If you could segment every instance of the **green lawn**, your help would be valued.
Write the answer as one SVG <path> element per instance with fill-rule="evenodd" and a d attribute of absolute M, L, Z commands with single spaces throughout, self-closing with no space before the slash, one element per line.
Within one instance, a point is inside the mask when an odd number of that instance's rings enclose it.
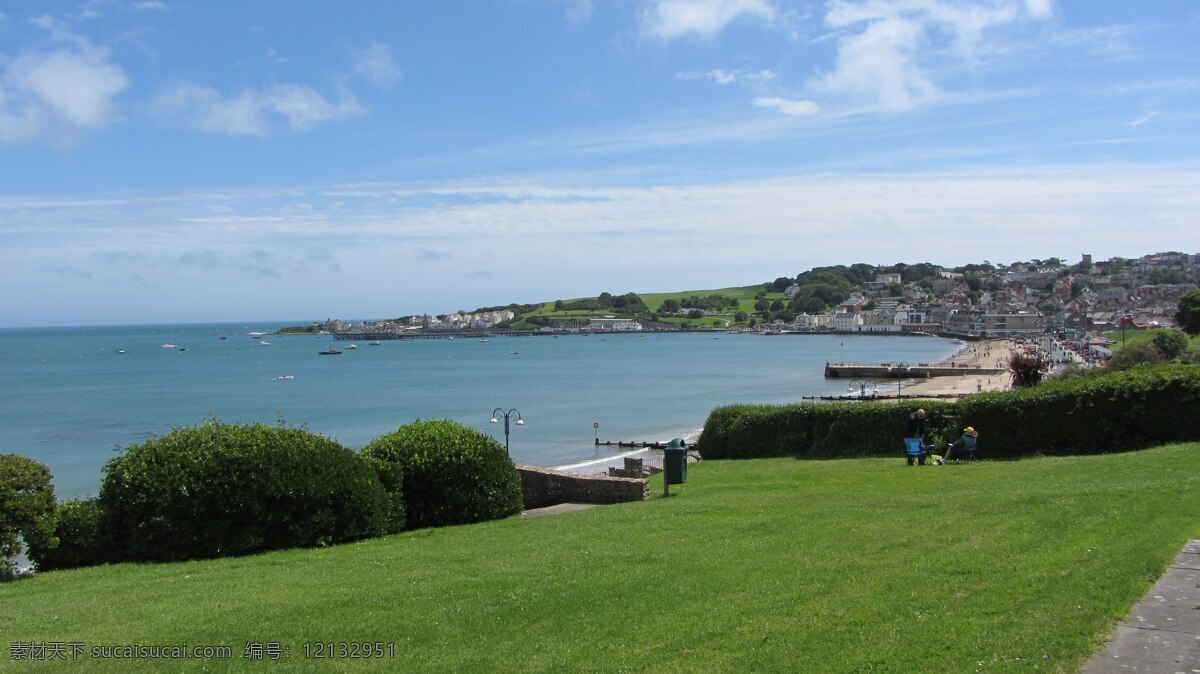
<path fill-rule="evenodd" d="M 900 458 L 832 461 L 762 460 L 692 464 L 688 483 L 648 502 L 605 507 L 560 516 L 421 531 L 327 549 L 287 551 L 237 559 L 158 565 L 126 565 L 49 574 L 0 586 L 0 669 L 8 665 L 11 642 L 56 641 L 95 644 L 225 644 L 236 656 L 229 661 L 81 661 L 90 668 L 252 668 L 241 656 L 246 642 L 276 642 L 288 647 L 287 670 L 372 667 L 389 670 L 889 671 L 902 672 L 1072 671 L 1100 646 L 1115 621 L 1123 617 L 1189 538 L 1200 537 L 1200 444 L 1192 443 L 1127 454 L 908 468 Z M 334 662 L 304 658 L 305 642 L 394 641 L 395 658 Z"/>
<path fill-rule="evenodd" d="M 1151 330 L 1135 330 L 1131 329 L 1125 330 L 1124 340 L 1120 331 L 1105 332 L 1104 336 L 1117 342 L 1109 348 L 1117 352 L 1125 345 L 1133 345 L 1148 342 L 1153 339 L 1156 334 L 1170 330 L 1169 328 L 1159 328 Z M 1200 352 L 1200 335 L 1189 337 L 1189 352 Z"/>

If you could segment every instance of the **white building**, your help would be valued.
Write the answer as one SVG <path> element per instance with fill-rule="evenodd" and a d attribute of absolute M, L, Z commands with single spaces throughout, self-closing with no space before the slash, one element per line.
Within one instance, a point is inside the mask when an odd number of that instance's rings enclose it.
<path fill-rule="evenodd" d="M 810 315 L 806 313 L 797 314 L 794 324 L 797 329 L 805 329 L 809 330 L 816 329 L 825 329 L 829 328 L 832 318 L 829 314 L 822 314 Z"/>
<path fill-rule="evenodd" d="M 835 331 L 842 332 L 858 332 L 862 322 L 862 316 L 858 313 L 850 313 L 842 312 L 834 315 L 832 319 L 832 326 Z"/>
<path fill-rule="evenodd" d="M 633 319 L 621 318 L 593 318 L 589 320 L 589 329 L 596 331 L 624 332 L 629 331 L 640 331 L 644 328 L 640 323 Z"/>

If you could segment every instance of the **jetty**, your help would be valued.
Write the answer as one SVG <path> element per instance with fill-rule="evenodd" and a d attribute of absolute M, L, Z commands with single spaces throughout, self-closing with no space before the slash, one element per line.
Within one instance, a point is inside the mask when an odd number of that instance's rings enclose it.
<path fill-rule="evenodd" d="M 894 364 L 835 364 L 826 362 L 824 378 L 859 378 L 902 379 L 925 378 L 948 376 L 991 376 L 1003 374 L 1008 371 L 1003 368 L 989 368 L 965 366 L 955 366 L 951 364 L 930 365 L 926 364 L 910 365 L 904 363 Z"/>

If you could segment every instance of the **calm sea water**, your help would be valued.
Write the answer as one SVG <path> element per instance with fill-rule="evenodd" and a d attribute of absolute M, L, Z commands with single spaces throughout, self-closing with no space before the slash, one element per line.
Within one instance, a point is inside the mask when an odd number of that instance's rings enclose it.
<path fill-rule="evenodd" d="M 943 339 L 859 336 L 780 336 L 676 334 L 540 337 L 492 337 L 487 343 L 472 339 L 363 342 L 354 351 L 329 337 L 267 335 L 268 347 L 247 335 L 250 331 L 272 332 L 278 324 L 0 330 L 0 453 L 19 453 L 49 465 L 60 497 L 98 492 L 102 466 L 119 448 L 203 419 L 302 425 L 355 449 L 413 419 L 450 418 L 503 439 L 503 424 L 489 425 L 493 408 L 517 408 L 527 423 L 511 431 L 512 456 L 519 463 L 553 466 L 609 456 L 617 452 L 593 448 L 594 423 L 600 423 L 600 440 L 660 440 L 696 433 L 713 407 L 734 402 L 790 403 L 804 396 L 843 393 L 845 384 L 823 380 L 824 362 L 932 362 L 955 353 L 956 344 Z M 324 357 L 317 353 L 336 343 L 344 354 Z"/>

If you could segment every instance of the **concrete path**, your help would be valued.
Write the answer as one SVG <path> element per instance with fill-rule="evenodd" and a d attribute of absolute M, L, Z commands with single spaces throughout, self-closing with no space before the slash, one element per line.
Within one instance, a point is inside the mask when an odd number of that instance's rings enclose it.
<path fill-rule="evenodd" d="M 593 508 L 599 504 L 577 503 L 564 503 L 546 507 L 526 510 L 522 512 L 522 518 L 529 518 L 555 515 Z"/>
<path fill-rule="evenodd" d="M 1105 674 L 1121 672 L 1136 672 L 1200 674 L 1200 539 L 1189 542 L 1164 574 L 1113 633 L 1105 649 L 1092 658 L 1081 670 L 1085 674 Z"/>

